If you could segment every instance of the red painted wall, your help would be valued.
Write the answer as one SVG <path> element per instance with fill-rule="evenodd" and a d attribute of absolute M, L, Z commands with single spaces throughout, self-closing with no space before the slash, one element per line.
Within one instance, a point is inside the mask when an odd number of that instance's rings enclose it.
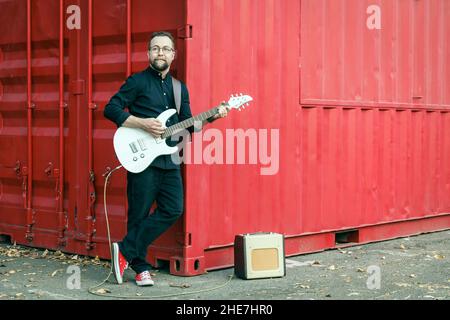
<path fill-rule="evenodd" d="M 146 44 L 151 31 L 170 30 L 177 38 L 177 58 L 172 72 L 189 87 L 193 114 L 199 113 L 240 92 L 254 96 L 251 106 L 240 113 L 233 110 L 228 118 L 207 126 L 225 140 L 224 153 L 239 150 L 225 139 L 230 129 L 240 129 L 256 136 L 256 145 L 248 141 L 244 164 L 237 164 L 237 156 L 228 163 L 209 165 L 203 160 L 185 166 L 185 215 L 149 249 L 149 261 L 170 260 L 171 273 L 183 275 L 192 275 L 233 264 L 233 243 L 235 234 L 262 231 L 280 232 L 286 236 L 286 253 L 290 255 L 335 247 L 335 233 L 352 230 L 352 241 L 363 243 L 450 227 L 450 48 L 447 40 L 450 34 L 450 4 L 446 1 L 373 1 L 254 0 L 88 1 L 17 1 L 0 2 L 0 27 L 0 55 L 0 234 L 9 235 L 18 243 L 104 257 L 109 257 L 103 201 L 104 174 L 118 165 L 111 145 L 115 126 L 103 117 L 103 107 L 130 73 L 139 71 L 147 67 Z M 113 175 L 108 190 L 108 210 L 113 240 L 120 240 L 126 232 L 126 175 L 123 169 Z M 211 142 L 202 133 L 189 146 L 203 152 Z M 80 29 L 69 29 L 67 23 L 76 21 L 76 12 L 67 11 L 69 5 L 77 5 L 81 15 Z M 261 144 L 268 140 L 268 155 Z"/>

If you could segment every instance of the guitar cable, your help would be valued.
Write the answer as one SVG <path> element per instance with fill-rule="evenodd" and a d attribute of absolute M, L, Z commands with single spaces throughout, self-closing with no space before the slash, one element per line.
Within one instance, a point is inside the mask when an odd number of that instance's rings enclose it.
<path fill-rule="evenodd" d="M 228 280 L 224 283 L 216 287 L 199 290 L 180 293 L 169 294 L 148 296 L 129 296 L 123 295 L 103 294 L 92 290 L 101 286 L 107 282 L 113 273 L 113 265 L 111 260 L 109 272 L 107 276 L 102 282 L 97 285 L 88 288 L 89 293 L 97 296 L 114 298 L 139 300 L 146 299 L 154 299 L 171 297 L 201 293 L 202 293 L 219 289 L 229 284 L 233 278 L 233 274 L 229 275 Z M 112 174 L 119 169 L 123 167 L 121 164 L 108 173 L 106 176 L 104 186 L 104 208 L 106 223 L 108 240 L 110 252 L 112 252 L 111 247 L 112 249 L 111 240 L 109 222 L 107 210 L 107 187 L 109 179 Z"/>

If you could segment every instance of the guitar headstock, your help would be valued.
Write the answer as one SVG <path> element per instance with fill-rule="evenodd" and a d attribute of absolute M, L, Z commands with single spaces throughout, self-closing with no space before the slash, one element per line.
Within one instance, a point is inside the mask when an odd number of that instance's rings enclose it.
<path fill-rule="evenodd" d="M 241 92 L 240 94 L 232 95 L 231 96 L 227 103 L 230 108 L 237 109 L 240 111 L 241 111 L 241 107 L 245 109 L 245 106 L 249 106 L 249 102 L 254 100 L 253 99 L 252 97 L 248 95 L 243 95 Z"/>

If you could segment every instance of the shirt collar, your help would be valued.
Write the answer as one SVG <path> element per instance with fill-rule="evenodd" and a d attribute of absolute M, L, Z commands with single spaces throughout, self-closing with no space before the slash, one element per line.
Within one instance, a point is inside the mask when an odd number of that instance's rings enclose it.
<path fill-rule="evenodd" d="M 162 74 L 161 72 L 154 69 L 150 66 L 147 69 L 148 72 L 153 76 L 157 77 L 159 79 L 166 80 L 170 80 L 171 75 L 170 74 L 170 70 L 167 74 L 165 79 L 162 79 Z"/>

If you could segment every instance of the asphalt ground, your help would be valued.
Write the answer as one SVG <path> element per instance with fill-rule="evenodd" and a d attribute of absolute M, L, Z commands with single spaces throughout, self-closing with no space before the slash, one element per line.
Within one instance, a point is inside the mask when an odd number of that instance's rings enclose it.
<path fill-rule="evenodd" d="M 212 271 L 196 277 L 180 277 L 171 275 L 166 268 L 151 271 L 156 286 L 150 287 L 139 287 L 135 284 L 133 270 L 126 270 L 124 284 L 117 285 L 112 274 L 106 283 L 100 284 L 109 275 L 110 265 L 108 261 L 54 251 L 33 248 L 0 242 L 0 300 L 159 300 L 179 300 L 180 312 L 190 312 L 185 308 L 192 300 L 229 301 L 232 305 L 238 302 L 257 300 L 266 305 L 275 300 L 450 300 L 450 230 L 438 232 L 374 243 L 324 251 L 319 253 L 300 255 L 286 258 L 286 276 L 279 278 L 245 280 L 234 277 L 234 268 Z M 88 293 L 89 287 L 95 294 Z"/>

